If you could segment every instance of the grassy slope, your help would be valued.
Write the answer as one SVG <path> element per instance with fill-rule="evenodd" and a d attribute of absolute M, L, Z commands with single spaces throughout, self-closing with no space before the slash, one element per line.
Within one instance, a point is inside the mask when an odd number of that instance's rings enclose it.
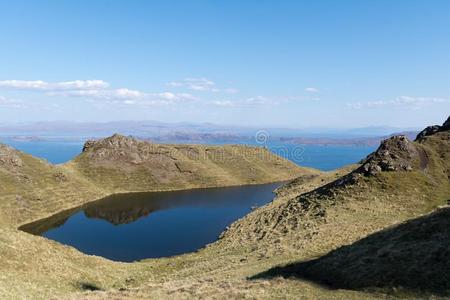
<path fill-rule="evenodd" d="M 373 234 L 350 245 L 339 248 L 320 258 L 305 262 L 295 263 L 285 267 L 273 269 L 266 273 L 266 276 L 286 275 L 304 280 L 311 280 L 332 288 L 389 291 L 394 295 L 415 297 L 419 296 L 425 297 L 430 293 L 440 296 L 450 296 L 450 279 L 448 273 L 450 266 L 450 210 L 448 206 L 431 214 L 408 221 Z"/>
<path fill-rule="evenodd" d="M 182 189 L 204 187 L 237 185 L 263 183 L 288 180 L 304 174 L 316 174 L 320 172 L 307 168 L 301 168 L 289 161 L 273 154 L 264 148 L 235 145 L 216 146 L 194 145 L 172 145 L 154 144 L 117 135 L 109 138 L 93 143 L 80 155 L 66 166 L 101 187 L 113 192 L 136 191 L 167 190 Z"/>
<path fill-rule="evenodd" d="M 104 196 L 106 192 L 90 183 L 85 179 L 78 176 L 64 167 L 51 165 L 44 161 L 18 151 L 14 150 L 13 154 L 8 154 L 9 156 L 14 155 L 20 161 L 20 165 L 13 166 L 5 165 L 0 165 L 0 216 L 1 214 L 0 222 L 4 225 L 16 225 L 46 215 L 50 215 L 62 209 L 68 208 L 82 203 L 91 200 Z M 5 154 L 0 150 L 0 156 Z"/>
<path fill-rule="evenodd" d="M 140 263 L 122 264 L 84 255 L 71 248 L 3 226 L 0 236 L 0 250 L 2 254 L 0 295 L 9 298 L 22 295 L 32 298 L 45 298 L 49 295 L 94 298 L 136 298 L 140 297 L 179 298 L 207 298 L 254 297 L 271 299 L 276 298 L 314 298 L 341 299 L 384 298 L 383 294 L 344 290 L 332 291 L 302 280 L 279 277 L 272 279 L 261 278 L 267 271 L 276 266 L 308 260 L 322 255 L 345 244 L 350 244 L 374 232 L 429 211 L 449 199 L 450 191 L 448 172 L 450 167 L 448 134 L 442 133 L 428 138 L 423 143 L 415 145 L 426 152 L 429 161 L 425 169 L 415 169 L 410 172 L 382 172 L 372 177 L 363 177 L 354 184 L 335 185 L 352 168 L 316 175 L 306 174 L 286 187 L 278 190 L 278 195 L 274 202 L 253 212 L 232 225 L 219 241 L 198 252 L 171 258 L 146 260 Z M 108 290 L 71 295 L 68 293 L 94 287 Z M 45 211 L 29 215 L 47 215 Z"/>
<path fill-rule="evenodd" d="M 98 259 L 87 258 L 75 250 L 44 239 L 27 234 L 16 229 L 19 224 L 48 215 L 93 199 L 103 197 L 105 192 L 95 187 L 85 180 L 79 178 L 64 168 L 50 165 L 46 162 L 28 155 L 8 148 L 2 145 L 0 149 L 0 157 L 7 157 L 6 162 L 1 163 L 0 168 L 0 270 L 0 298 L 5 299 L 31 298 L 35 297 L 42 298 L 62 290 L 76 290 L 73 286 L 78 285 L 78 281 L 106 274 L 105 267 L 109 263 L 103 260 L 103 266 L 99 265 L 96 272 L 93 267 Z M 12 164 L 8 162 L 8 158 L 13 159 L 18 163 Z"/>

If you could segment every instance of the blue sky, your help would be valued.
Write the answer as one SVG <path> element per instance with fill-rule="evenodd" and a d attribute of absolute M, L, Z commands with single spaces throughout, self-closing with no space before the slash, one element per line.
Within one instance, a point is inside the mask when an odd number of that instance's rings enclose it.
<path fill-rule="evenodd" d="M 422 127 L 428 124 L 442 123 L 450 111 L 450 1 L 417 1 L 411 0 L 381 1 L 198 1 L 96 1 L 0 1 L 0 122 L 19 122 L 57 120 L 90 121 L 133 120 L 183 121 L 260 126 L 301 127 L 355 127 L 387 125 L 401 127 Z"/>

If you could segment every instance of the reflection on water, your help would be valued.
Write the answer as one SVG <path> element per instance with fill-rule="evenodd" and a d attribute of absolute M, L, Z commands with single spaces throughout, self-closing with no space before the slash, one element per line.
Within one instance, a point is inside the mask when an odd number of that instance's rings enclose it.
<path fill-rule="evenodd" d="M 194 251 L 214 241 L 227 225 L 248 213 L 252 207 L 264 205 L 273 199 L 272 191 L 281 184 L 271 184 L 235 187 L 202 189 L 167 192 L 117 194 L 91 203 L 87 205 L 62 212 L 49 218 L 22 226 L 21 230 L 37 235 L 41 235 L 46 237 L 75 247 L 84 253 L 96 255 L 119 261 L 133 261 L 142 259 L 168 256 L 190 252 Z"/>

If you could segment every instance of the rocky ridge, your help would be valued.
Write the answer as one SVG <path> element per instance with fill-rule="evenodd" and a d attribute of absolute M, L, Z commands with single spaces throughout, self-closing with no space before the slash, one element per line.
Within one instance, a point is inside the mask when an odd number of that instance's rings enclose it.
<path fill-rule="evenodd" d="M 96 184 L 116 192 L 166 190 L 264 183 L 289 180 L 306 173 L 318 175 L 319 171 L 300 167 L 289 161 L 276 155 L 262 147 L 253 147 L 241 145 L 228 145 L 218 146 L 212 145 L 158 144 L 116 134 L 110 137 L 85 143 L 82 153 L 67 165 L 67 166 Z"/>
<path fill-rule="evenodd" d="M 434 125 L 430 126 L 427 127 L 423 130 L 417 135 L 416 140 L 417 141 L 423 140 L 426 136 L 428 136 L 432 135 L 436 133 L 445 131 L 450 130 L 450 116 L 449 116 L 442 126 L 438 125 Z"/>

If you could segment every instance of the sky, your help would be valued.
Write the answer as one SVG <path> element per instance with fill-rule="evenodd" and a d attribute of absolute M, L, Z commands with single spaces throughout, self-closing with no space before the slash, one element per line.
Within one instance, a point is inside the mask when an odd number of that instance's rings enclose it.
<path fill-rule="evenodd" d="M 259 0 L 233 1 L 193 1 L 80 0 L 0 1 L 0 123 L 66 120 L 75 121 L 153 120 L 167 122 L 210 122 L 219 124 L 299 128 L 318 127 L 341 128 L 375 126 L 390 126 L 408 128 L 421 128 L 430 124 L 441 124 L 450 113 L 450 1 L 381 0 L 373 1 L 348 0 L 272 1 Z"/>

